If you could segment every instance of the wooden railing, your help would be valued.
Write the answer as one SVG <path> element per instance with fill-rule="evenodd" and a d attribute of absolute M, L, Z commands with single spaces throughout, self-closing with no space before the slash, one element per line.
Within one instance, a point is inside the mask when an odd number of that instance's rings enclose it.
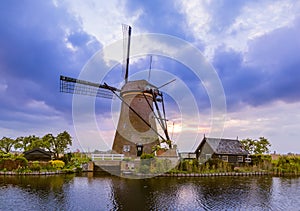
<path fill-rule="evenodd" d="M 91 157 L 92 161 L 110 160 L 123 160 L 124 158 L 124 154 L 92 154 Z"/>

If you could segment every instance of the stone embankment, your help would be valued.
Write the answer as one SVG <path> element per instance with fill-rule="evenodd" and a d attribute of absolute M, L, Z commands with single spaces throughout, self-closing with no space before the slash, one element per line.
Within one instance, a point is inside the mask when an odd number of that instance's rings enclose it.
<path fill-rule="evenodd" d="M 225 173 L 166 173 L 158 175 L 158 176 L 165 177 L 207 177 L 224 176 L 259 176 L 268 175 L 272 175 L 271 173 L 267 172 L 229 172 Z"/>
<path fill-rule="evenodd" d="M 44 172 L 21 172 L 5 171 L 0 171 L 0 175 L 50 175 L 61 174 L 65 174 L 65 172 L 61 171 Z"/>

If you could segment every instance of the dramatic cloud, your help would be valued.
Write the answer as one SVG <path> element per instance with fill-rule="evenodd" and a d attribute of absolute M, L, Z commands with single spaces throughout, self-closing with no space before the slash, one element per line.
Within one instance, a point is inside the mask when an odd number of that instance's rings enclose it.
<path fill-rule="evenodd" d="M 227 48 L 231 48 L 237 51 L 245 52 L 248 48 L 248 41 L 268 33 L 278 28 L 289 26 L 297 16 L 300 8 L 300 3 L 291 0 L 289 1 L 273 1 L 269 0 L 261 1 L 237 1 L 231 2 L 220 0 L 215 1 L 178 1 L 178 7 L 180 12 L 186 16 L 186 24 L 189 26 L 184 29 L 193 34 L 196 41 L 204 43 L 205 47 L 204 52 L 206 56 L 211 59 L 214 54 L 214 50 L 220 46 L 224 46 Z"/>
<path fill-rule="evenodd" d="M 289 27 L 282 27 L 249 42 L 249 51 L 243 54 L 232 49 L 228 50 L 222 48 L 218 48 L 215 53 L 213 64 L 218 71 L 224 87 L 227 97 L 229 109 L 235 109 L 240 106 L 247 105 L 258 106 L 280 100 L 288 103 L 295 102 L 299 102 L 300 98 L 299 89 L 300 91 L 300 74 L 299 76 L 300 62 L 299 58 L 300 44 L 297 38 L 300 31 L 300 19 L 296 19 L 293 26 Z"/>
<path fill-rule="evenodd" d="M 82 31 L 81 27 L 77 21 L 62 9 L 57 8 L 50 2 L 43 1 L 33 4 L 29 4 L 25 2 L 11 1 L 1 3 L 2 11 L 0 17 L 1 22 L 0 43 L 0 60 L 1 88 L 0 95 L 2 102 L 0 106 L 1 114 L 1 120 L 8 122 L 1 124 L 1 128 L 14 128 L 17 130 L 22 129 L 16 124 L 6 124 L 11 121 L 28 122 L 44 122 L 44 126 L 49 126 L 49 132 L 51 132 L 51 123 L 64 118 L 70 119 L 71 103 L 71 96 L 64 96 L 59 93 L 59 74 L 66 73 L 76 76 L 86 61 L 100 46 L 98 42 L 91 36 Z M 8 134 L 12 137 L 16 134 Z M 22 125 L 25 131 L 26 126 Z"/>
<path fill-rule="evenodd" d="M 300 43 L 298 37 L 300 33 L 300 2 L 291 0 L 233 1 L 218 0 L 214 1 L 133 1 L 101 1 L 97 0 L 79 1 L 68 0 L 62 1 L 12 1 L 1 2 L 0 25 L 0 136 L 9 136 L 14 137 L 31 134 L 42 135 L 49 132 L 56 134 L 64 130 L 70 131 L 76 143 L 76 148 L 92 149 L 96 147 L 106 149 L 113 139 L 118 112 L 112 110 L 113 101 L 102 99 L 95 100 L 95 115 L 105 143 L 101 145 L 93 138 L 97 136 L 97 130 L 88 130 L 91 123 L 88 119 L 82 122 L 83 131 L 74 131 L 72 112 L 72 95 L 59 93 L 59 75 L 78 77 L 85 65 L 95 53 L 122 38 L 122 23 L 133 25 L 133 35 L 144 33 L 159 33 L 175 36 L 188 42 L 200 49 L 216 70 L 224 88 L 228 110 L 224 133 L 227 138 L 267 136 L 273 144 L 273 149 L 280 152 L 299 151 L 297 140 L 299 136 L 300 71 Z M 191 135 L 209 133 L 212 119 L 210 99 L 204 85 L 209 85 L 209 81 L 199 80 L 191 70 L 179 61 L 175 61 L 170 58 L 154 55 L 152 65 L 153 73 L 150 78 L 157 85 L 165 83 L 172 78 L 165 78 L 154 74 L 155 71 L 164 71 L 177 77 L 177 81 L 165 87 L 168 108 L 169 128 L 173 133 L 175 142 L 182 133 Z M 191 90 L 199 110 L 199 123 L 193 119 L 196 115 L 192 112 L 185 114 L 193 122 L 189 124 L 182 122 L 178 105 L 182 102 L 175 102 L 170 93 L 174 91 L 185 100 L 187 90 Z M 131 59 L 130 76 L 147 79 L 149 74 L 149 55 Z M 114 86 L 121 87 L 123 82 L 121 64 L 113 67 L 103 80 Z M 181 145 L 182 149 L 188 150 L 197 145 L 200 136 Z M 76 133 L 86 137 L 95 146 L 82 145 L 77 139 Z M 100 73 L 107 64 L 100 57 L 97 66 L 93 67 L 95 72 Z M 184 49 L 161 47 L 184 54 Z M 186 85 L 188 89 L 179 89 L 177 85 L 179 81 Z M 280 141 L 288 136 L 284 146 Z M 132 43 L 133 49 L 141 43 Z M 85 115 L 84 107 L 81 112 Z"/>

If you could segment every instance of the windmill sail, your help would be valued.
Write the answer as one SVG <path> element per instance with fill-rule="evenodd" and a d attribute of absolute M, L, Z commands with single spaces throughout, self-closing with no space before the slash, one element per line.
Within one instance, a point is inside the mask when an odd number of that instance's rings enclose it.
<path fill-rule="evenodd" d="M 111 99 L 115 96 L 114 95 L 110 90 L 119 91 L 117 88 L 105 85 L 95 83 L 82 80 L 75 79 L 70 77 L 62 76 L 60 76 L 60 92 L 83 95 L 94 96 L 104 98 Z"/>
<path fill-rule="evenodd" d="M 125 72 L 124 75 L 125 83 L 129 82 L 128 81 L 129 63 L 130 48 L 131 32 L 131 26 L 123 24 L 123 71 Z"/>

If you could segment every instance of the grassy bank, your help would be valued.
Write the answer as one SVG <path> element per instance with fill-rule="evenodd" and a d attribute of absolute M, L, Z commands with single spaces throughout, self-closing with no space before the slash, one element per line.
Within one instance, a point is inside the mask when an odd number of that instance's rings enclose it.
<path fill-rule="evenodd" d="M 269 174 L 281 176 L 287 175 L 296 176 L 300 176 L 300 156 L 292 155 L 282 155 L 273 161 L 271 155 L 252 155 L 252 163 L 237 166 L 217 159 L 212 160 L 208 160 L 205 164 L 200 165 L 196 160 L 183 160 L 173 169 L 168 173 L 183 173 L 188 174 L 192 173 L 207 174 L 221 173 L 238 172 L 244 173 L 251 172 L 265 172 Z"/>
<path fill-rule="evenodd" d="M 21 155 L 16 155 L 9 153 L 2 153 L 0 156 L 0 172 L 11 172 L 21 174 L 27 174 L 39 172 L 40 173 L 50 172 L 71 173 L 77 172 L 82 170 L 82 165 L 90 160 L 85 155 L 77 153 L 69 153 L 64 155 L 61 159 L 57 160 L 52 160 L 48 162 L 42 161 L 29 161 Z"/>

